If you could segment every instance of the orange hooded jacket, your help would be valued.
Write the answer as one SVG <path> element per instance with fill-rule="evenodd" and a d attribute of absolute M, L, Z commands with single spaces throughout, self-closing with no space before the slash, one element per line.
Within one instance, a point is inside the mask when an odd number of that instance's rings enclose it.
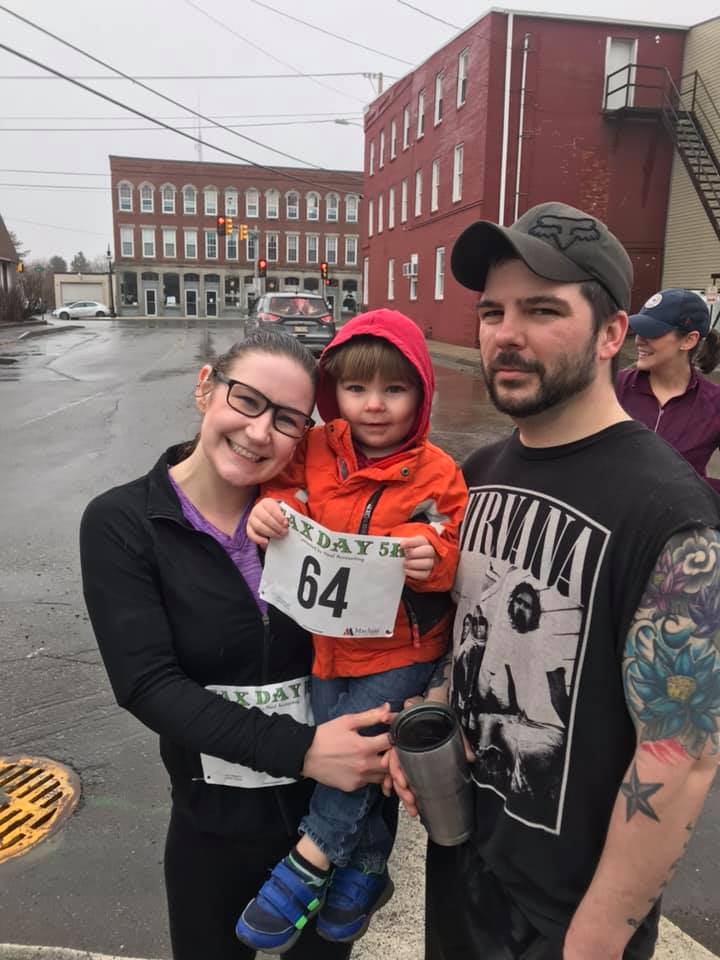
<path fill-rule="evenodd" d="M 398 537 L 426 536 L 439 557 L 428 580 L 411 582 L 404 589 L 392 638 L 331 638 L 315 635 L 313 674 L 322 678 L 365 676 L 416 663 L 434 660 L 446 651 L 452 612 L 450 593 L 458 560 L 458 532 L 468 494 L 462 475 L 452 458 L 427 440 L 434 383 L 432 364 L 421 331 L 410 319 L 395 311 L 381 309 L 357 316 L 343 327 L 320 358 L 320 382 L 317 405 L 325 424 L 310 431 L 288 468 L 263 489 L 263 496 L 284 501 L 294 509 L 334 531 Z M 414 427 L 402 449 L 375 464 L 359 468 L 348 423 L 339 418 L 334 382 L 323 374 L 323 362 L 328 352 L 359 335 L 381 336 L 398 348 L 417 370 L 424 388 Z"/>

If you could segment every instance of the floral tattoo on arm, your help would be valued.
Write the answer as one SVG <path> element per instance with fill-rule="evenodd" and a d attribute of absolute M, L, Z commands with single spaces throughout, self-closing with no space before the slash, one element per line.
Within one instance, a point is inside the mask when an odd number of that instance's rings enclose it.
<path fill-rule="evenodd" d="M 696 759 L 703 755 L 720 756 L 720 533 L 717 529 L 703 528 L 676 534 L 669 540 L 657 561 L 627 636 L 624 654 L 623 671 L 626 699 L 638 733 L 638 745 L 663 762 L 670 763 L 689 757 Z M 636 812 L 657 820 L 651 800 L 664 784 L 640 782 L 636 762 L 620 789 L 626 800 L 626 816 L 628 821 Z"/>

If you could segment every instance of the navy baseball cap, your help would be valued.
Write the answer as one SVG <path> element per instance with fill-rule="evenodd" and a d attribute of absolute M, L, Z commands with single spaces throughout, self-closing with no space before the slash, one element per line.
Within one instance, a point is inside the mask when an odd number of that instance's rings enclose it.
<path fill-rule="evenodd" d="M 508 228 L 491 221 L 479 221 L 466 228 L 456 241 L 451 256 L 452 272 L 459 283 L 473 291 L 483 291 L 490 266 L 501 257 L 514 255 L 520 258 L 532 272 L 546 279 L 566 283 L 595 280 L 609 293 L 620 309 L 629 310 L 633 276 L 632 263 L 622 244 L 601 221 L 589 214 L 561 202 L 546 202 L 530 209 Z"/>
<path fill-rule="evenodd" d="M 672 331 L 687 333 L 699 331 L 701 338 L 707 336 L 710 325 L 710 315 L 708 307 L 700 296 L 686 289 L 672 288 L 656 293 L 648 299 L 639 313 L 628 318 L 632 332 L 646 339 L 658 338 Z"/>

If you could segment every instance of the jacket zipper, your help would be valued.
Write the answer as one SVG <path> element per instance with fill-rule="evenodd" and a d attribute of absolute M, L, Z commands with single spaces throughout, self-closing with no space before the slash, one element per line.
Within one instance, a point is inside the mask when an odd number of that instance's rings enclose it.
<path fill-rule="evenodd" d="M 386 484 L 381 484 L 368 500 L 364 509 L 360 525 L 358 531 L 359 534 L 368 534 L 369 526 L 373 513 L 382 494 L 386 488 Z"/>
<path fill-rule="evenodd" d="M 658 433 L 658 428 L 664 411 L 664 407 L 659 405 L 659 410 L 658 414 L 654 428 L 654 432 Z"/>

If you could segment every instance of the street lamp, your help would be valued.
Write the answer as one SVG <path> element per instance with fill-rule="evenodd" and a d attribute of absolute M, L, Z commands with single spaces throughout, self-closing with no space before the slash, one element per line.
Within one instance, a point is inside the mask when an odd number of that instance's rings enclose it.
<path fill-rule="evenodd" d="M 358 122 L 349 120 L 344 118 L 335 118 L 333 122 L 339 125 L 352 125 L 357 126 L 362 128 L 363 124 Z"/>
<path fill-rule="evenodd" d="M 114 293 L 113 286 L 112 261 L 112 254 L 110 244 L 109 243 L 106 253 L 106 257 L 108 265 L 109 286 L 110 294 L 110 312 L 112 317 L 115 317 Z"/>

